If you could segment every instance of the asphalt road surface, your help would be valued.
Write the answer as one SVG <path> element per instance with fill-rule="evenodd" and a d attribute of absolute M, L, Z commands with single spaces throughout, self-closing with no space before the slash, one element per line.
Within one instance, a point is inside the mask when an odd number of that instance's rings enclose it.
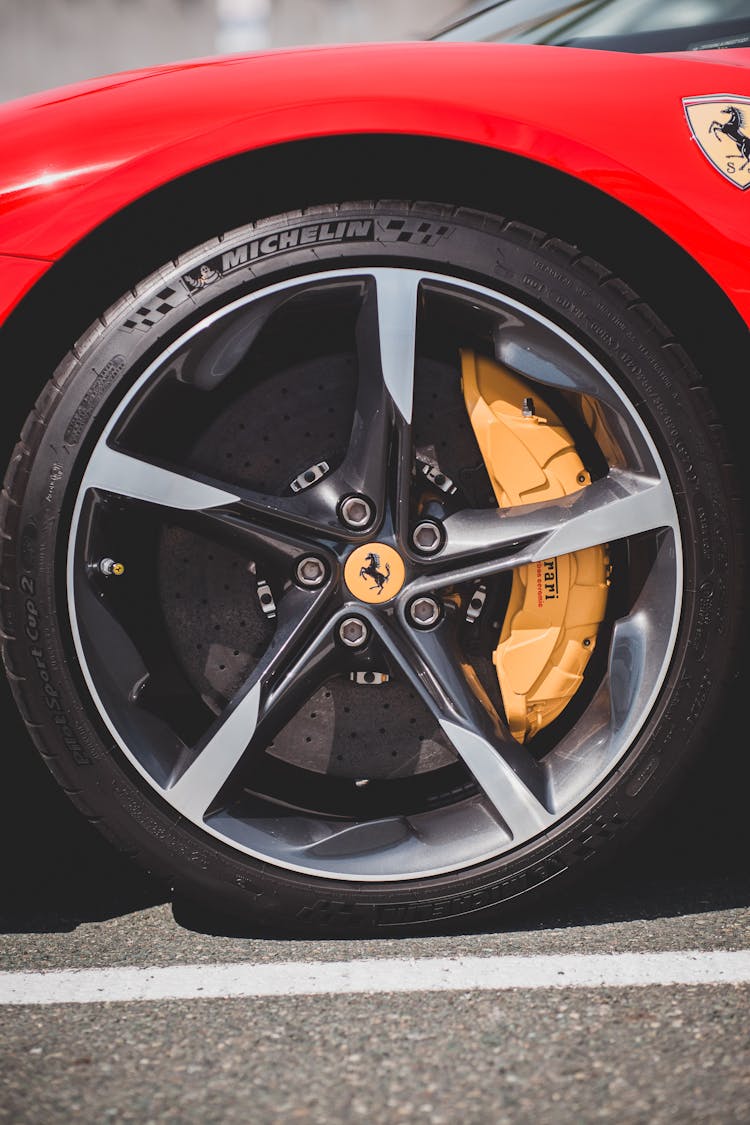
<path fill-rule="evenodd" d="M 58 1123 L 160 1122 L 259 1125 L 422 1122 L 431 1125 L 556 1125 L 591 1122 L 750 1125 L 750 816 L 750 752 L 744 727 L 731 718 L 716 736 L 717 759 L 728 738 L 740 741 L 739 766 L 688 779 L 679 797 L 630 854 L 553 908 L 531 910 L 495 929 L 468 924 L 464 933 L 400 939 L 304 941 L 254 934 L 252 929 L 169 899 L 163 888 L 124 861 L 69 807 L 10 719 L 3 738 L 6 778 L 0 834 L 3 858 L 0 963 L 6 982 L 36 981 L 35 1003 L 0 1005 L 0 1122 L 46 1125 Z M 66 970 L 84 970 L 95 999 L 69 1003 Z M 710 976 L 723 951 L 744 959 L 737 979 Z M 217 976 L 240 981 L 232 998 L 210 995 Z M 502 981 L 512 957 L 525 958 L 513 988 Z M 476 978 L 477 957 L 496 973 L 497 988 Z"/>

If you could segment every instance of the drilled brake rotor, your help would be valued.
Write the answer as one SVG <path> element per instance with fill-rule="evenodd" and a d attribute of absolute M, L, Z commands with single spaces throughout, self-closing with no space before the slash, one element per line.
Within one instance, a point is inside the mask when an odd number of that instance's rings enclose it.
<path fill-rule="evenodd" d="M 355 387 L 353 362 L 350 356 L 333 356 L 273 374 L 244 392 L 206 428 L 188 459 L 193 468 L 224 481 L 271 494 L 290 494 L 290 482 L 311 466 L 326 460 L 332 469 L 342 460 L 351 428 Z M 181 528 L 166 527 L 159 549 L 159 573 L 167 631 L 188 680 L 217 714 L 247 678 L 272 637 L 275 624 L 260 612 L 255 576 L 248 571 L 247 557 Z M 455 755 L 421 699 L 395 675 L 385 683 L 369 687 L 337 675 L 320 688 L 276 737 L 268 750 L 276 757 L 309 770 L 350 778 L 392 778 L 428 772 L 455 762 Z M 416 380 L 414 415 L 416 445 L 423 457 L 439 459 L 440 467 L 457 481 L 466 480 L 467 493 L 478 487 L 484 503 L 490 488 L 486 474 L 478 473 L 481 458 L 467 417 L 457 370 L 424 360 Z"/>

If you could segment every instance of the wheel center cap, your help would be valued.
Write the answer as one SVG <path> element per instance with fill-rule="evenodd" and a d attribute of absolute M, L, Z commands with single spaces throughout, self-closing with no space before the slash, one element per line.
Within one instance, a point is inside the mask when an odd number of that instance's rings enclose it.
<path fill-rule="evenodd" d="M 356 548 L 347 558 L 344 569 L 344 578 L 349 591 L 357 598 L 365 603 L 374 604 L 387 602 L 399 593 L 405 580 L 405 567 L 400 555 L 394 548 L 384 543 L 372 542 Z"/>

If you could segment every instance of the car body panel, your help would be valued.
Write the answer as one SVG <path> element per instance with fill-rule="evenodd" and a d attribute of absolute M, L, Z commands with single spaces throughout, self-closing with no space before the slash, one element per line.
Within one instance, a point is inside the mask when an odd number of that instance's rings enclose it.
<path fill-rule="evenodd" d="M 15 306 L 44 274 L 50 267 L 50 262 L 43 260 L 10 256 L 0 254 L 0 324 L 7 317 Z"/>
<path fill-rule="evenodd" d="M 0 254 L 55 261 L 113 214 L 172 180 L 240 153 L 314 137 L 371 134 L 400 134 L 459 140 L 527 157 L 598 188 L 653 223 L 705 268 L 750 326 L 750 283 L 746 264 L 750 250 L 750 197 L 716 172 L 693 139 L 683 111 L 682 98 L 717 94 L 750 97 L 750 49 L 662 55 L 635 55 L 542 46 L 425 42 L 306 48 L 200 60 L 119 75 L 29 97 L 0 107 L 5 152 L 0 178 Z M 8 313 L 27 291 L 22 269 L 0 271 L 0 315 Z"/>

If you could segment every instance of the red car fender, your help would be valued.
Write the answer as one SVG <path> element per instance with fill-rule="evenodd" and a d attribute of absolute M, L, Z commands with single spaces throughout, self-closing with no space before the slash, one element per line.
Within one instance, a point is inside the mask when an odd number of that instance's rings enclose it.
<path fill-rule="evenodd" d="M 294 49 L 249 56 L 209 59 L 118 75 L 22 99 L 0 108 L 4 155 L 0 179 L 0 255 L 55 261 L 108 217 L 167 182 L 213 162 L 263 147 L 311 137 L 372 133 L 403 134 L 456 139 L 533 158 L 604 191 L 656 225 L 686 251 L 717 281 L 750 326 L 750 289 L 747 266 L 750 243 L 750 196 L 716 172 L 691 136 L 681 98 L 722 93 L 750 97 L 750 49 L 670 55 L 635 55 L 552 47 L 430 42 Z M 17 266 L 0 269 L 0 316 L 7 314 L 28 290 L 28 271 Z"/>
<path fill-rule="evenodd" d="M 25 295 L 49 268 L 49 261 L 0 255 L 0 325 L 10 313 L 15 306 Z"/>

